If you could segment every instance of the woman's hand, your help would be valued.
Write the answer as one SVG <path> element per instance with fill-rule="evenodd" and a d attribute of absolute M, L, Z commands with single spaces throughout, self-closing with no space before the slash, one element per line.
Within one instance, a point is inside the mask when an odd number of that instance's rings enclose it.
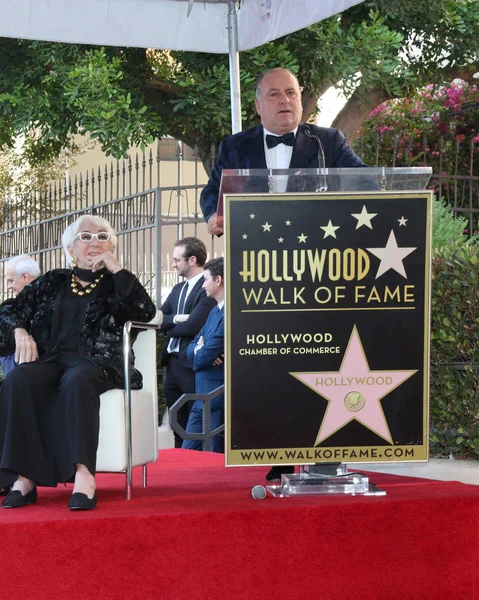
<path fill-rule="evenodd" d="M 92 271 L 95 272 L 100 269 L 104 267 L 109 271 L 114 274 L 123 269 L 113 255 L 111 251 L 107 251 L 97 256 L 93 257 L 91 265 L 92 267 Z"/>
<path fill-rule="evenodd" d="M 14 328 L 15 348 L 15 362 L 18 364 L 37 361 L 38 357 L 38 351 L 36 342 L 28 333 L 25 329 L 21 328 Z"/>

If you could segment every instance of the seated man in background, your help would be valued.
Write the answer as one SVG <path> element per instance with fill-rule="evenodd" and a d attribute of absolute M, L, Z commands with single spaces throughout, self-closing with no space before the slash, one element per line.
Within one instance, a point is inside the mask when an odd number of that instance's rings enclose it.
<path fill-rule="evenodd" d="M 11 258 L 6 262 L 5 270 L 7 289 L 12 291 L 16 297 L 23 289 L 40 275 L 40 269 L 36 261 L 27 254 L 23 254 Z M 16 367 L 15 356 L 15 352 L 7 356 L 0 356 L 0 366 L 3 377 L 10 371 Z M 10 485 L 5 488 L 0 489 L 0 496 L 6 495 L 10 489 Z"/>
<path fill-rule="evenodd" d="M 187 357 L 193 361 L 193 370 L 195 374 L 195 393 L 205 393 L 210 392 L 224 384 L 224 261 L 222 257 L 211 260 L 205 264 L 203 288 L 209 298 L 213 298 L 217 303 L 217 307 L 212 309 L 204 326 L 195 338 L 190 343 L 187 349 Z M 203 402 L 197 399 L 194 403 L 190 413 L 186 429 L 188 433 L 203 433 Z M 224 393 L 211 401 L 211 431 L 224 424 Z M 218 434 L 212 438 L 212 452 L 224 452 L 224 434 Z M 198 440 L 184 440 L 181 448 L 187 449 L 202 450 L 202 442 Z"/>
<path fill-rule="evenodd" d="M 6 276 L 7 289 L 12 291 L 15 297 L 30 283 L 40 276 L 40 269 L 36 261 L 27 254 L 11 257 L 6 264 L 5 272 Z M 10 371 L 18 365 L 15 362 L 15 353 L 0 357 L 0 365 L 4 377 Z"/>

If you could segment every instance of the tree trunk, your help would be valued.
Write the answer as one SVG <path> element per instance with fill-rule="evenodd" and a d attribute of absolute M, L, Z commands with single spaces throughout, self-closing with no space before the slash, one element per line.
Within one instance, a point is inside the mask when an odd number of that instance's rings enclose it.
<path fill-rule="evenodd" d="M 349 144 L 353 142 L 359 129 L 372 110 L 378 105 L 391 98 L 389 95 L 382 90 L 376 88 L 367 91 L 364 95 L 360 96 L 354 93 L 333 121 L 332 127 L 339 129 L 343 132 L 346 137 Z"/>
<path fill-rule="evenodd" d="M 316 109 L 319 98 L 331 87 L 330 84 L 324 84 L 312 97 L 307 91 L 303 91 L 302 96 L 302 106 L 303 110 L 302 115 L 302 121 L 306 123 L 315 109 Z"/>
<path fill-rule="evenodd" d="M 205 140 L 197 139 L 195 147 L 195 151 L 198 158 L 202 163 L 208 176 L 209 176 L 214 165 L 218 148 L 215 146 L 204 141 Z"/>

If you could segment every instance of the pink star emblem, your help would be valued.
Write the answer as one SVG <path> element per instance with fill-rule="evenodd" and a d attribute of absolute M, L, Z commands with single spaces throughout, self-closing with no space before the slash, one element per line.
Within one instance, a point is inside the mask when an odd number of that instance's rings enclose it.
<path fill-rule="evenodd" d="M 329 402 L 314 445 L 318 444 L 354 419 L 390 443 L 393 442 L 380 400 L 418 371 L 417 370 L 401 371 L 371 371 L 357 330 L 354 326 L 339 372 L 327 372 L 289 373 L 323 397 Z"/>

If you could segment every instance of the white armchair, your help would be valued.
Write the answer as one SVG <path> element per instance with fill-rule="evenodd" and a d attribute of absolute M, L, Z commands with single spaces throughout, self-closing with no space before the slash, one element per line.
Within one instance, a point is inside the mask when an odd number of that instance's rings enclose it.
<path fill-rule="evenodd" d="M 158 456 L 158 409 L 156 343 L 156 332 L 162 321 L 162 311 L 157 311 L 156 317 L 148 324 L 130 321 L 125 324 L 123 332 L 123 341 L 125 376 L 126 385 L 124 390 L 116 389 L 110 390 L 100 396 L 100 423 L 99 442 L 97 454 L 97 472 L 126 472 L 126 498 L 131 500 L 132 476 L 132 468 L 141 465 L 143 473 L 143 488 L 147 483 L 147 464 L 156 461 Z M 143 389 L 131 391 L 130 384 L 129 360 L 131 345 L 130 333 L 132 329 L 142 329 L 133 346 L 135 357 L 135 366 L 143 375 Z"/>

